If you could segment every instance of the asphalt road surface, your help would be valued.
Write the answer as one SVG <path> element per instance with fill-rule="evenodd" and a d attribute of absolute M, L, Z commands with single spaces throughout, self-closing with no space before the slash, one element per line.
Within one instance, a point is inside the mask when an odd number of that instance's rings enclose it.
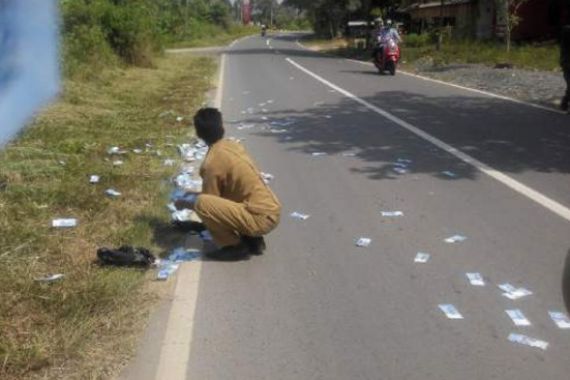
<path fill-rule="evenodd" d="M 570 117 L 556 113 L 404 75 L 380 76 L 372 66 L 314 53 L 297 45 L 295 35 L 244 38 L 226 51 L 222 104 L 228 135 L 241 138 L 263 170 L 276 176 L 271 185 L 284 204 L 281 226 L 267 238 L 269 248 L 265 255 L 237 263 L 203 262 L 191 314 L 191 342 L 177 342 L 187 353 L 184 366 L 187 379 L 396 379 L 417 380 L 510 379 L 517 380 L 568 379 L 570 371 L 570 330 L 559 329 L 549 317 L 548 310 L 566 311 L 563 286 L 564 266 L 570 247 Z M 507 282 L 531 290 L 533 294 L 517 300 L 506 299 L 497 285 Z M 549 342 L 547 350 L 516 344 L 506 339 L 513 332 Z M 506 309 L 520 309 L 532 325 L 518 328 L 506 313 Z M 438 304 L 453 304 L 465 318 L 452 321 L 438 308 Z M 480 272 L 487 286 L 471 286 L 465 273 Z M 443 239 L 456 234 L 468 237 L 463 243 L 447 244 Z M 427 264 L 413 263 L 418 251 L 432 255 Z M 362 236 L 373 240 L 368 247 L 358 248 L 354 240 Z M 288 216 L 294 210 L 311 215 L 308 220 L 297 220 Z M 402 211 L 401 217 L 383 217 L 380 211 Z M 408 172 L 397 173 L 398 164 Z"/>

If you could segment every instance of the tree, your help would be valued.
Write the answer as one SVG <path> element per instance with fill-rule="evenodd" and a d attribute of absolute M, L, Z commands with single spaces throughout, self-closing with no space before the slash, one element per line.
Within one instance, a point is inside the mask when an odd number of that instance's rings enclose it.
<path fill-rule="evenodd" d="M 505 26 L 505 39 L 507 52 L 510 52 L 511 48 L 512 31 L 519 25 L 522 19 L 518 14 L 521 6 L 529 0 L 495 0 L 497 4 L 499 11 L 503 14 Z"/>

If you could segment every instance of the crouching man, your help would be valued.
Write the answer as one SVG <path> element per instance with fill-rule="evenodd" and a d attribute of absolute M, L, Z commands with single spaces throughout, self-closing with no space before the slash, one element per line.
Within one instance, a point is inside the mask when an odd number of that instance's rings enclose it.
<path fill-rule="evenodd" d="M 190 193 L 182 200 L 176 201 L 176 208 L 181 209 L 188 208 L 195 211 L 211 234 L 218 249 L 205 255 L 214 260 L 232 261 L 246 258 L 251 254 L 259 256 L 265 249 L 264 235 L 275 229 L 279 222 L 281 206 L 276 196 L 266 184 L 254 162 L 245 149 L 240 143 L 224 139 L 224 130 L 221 113 L 215 108 L 203 108 L 196 113 L 194 120 L 195 134 L 208 145 L 209 149 L 200 169 L 203 185 L 202 193 Z"/>

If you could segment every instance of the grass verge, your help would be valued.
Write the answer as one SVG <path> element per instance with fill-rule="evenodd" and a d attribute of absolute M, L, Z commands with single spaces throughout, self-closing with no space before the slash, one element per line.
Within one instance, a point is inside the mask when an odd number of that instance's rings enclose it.
<path fill-rule="evenodd" d="M 423 66 L 427 63 L 437 66 L 452 64 L 480 64 L 491 66 L 502 63 L 511 63 L 517 68 L 524 69 L 550 71 L 559 70 L 559 47 L 554 42 L 541 44 L 513 46 L 511 53 L 507 53 L 503 45 L 490 42 L 468 41 L 451 41 L 444 44 L 441 50 L 437 51 L 434 45 L 430 44 L 422 46 L 406 46 L 404 36 L 404 43 L 402 47 L 402 62 L 406 68 L 413 68 L 419 65 Z M 370 59 L 370 51 L 351 47 L 346 39 L 329 40 L 315 39 L 309 39 L 303 42 L 306 46 L 343 57 L 357 59 Z"/>
<path fill-rule="evenodd" d="M 175 169 L 163 166 L 164 159 L 177 157 L 174 144 L 188 137 L 187 121 L 203 100 L 203 95 L 210 87 L 215 65 L 211 58 L 169 56 L 156 61 L 156 68 L 137 68 L 107 71 L 94 81 L 66 81 L 62 99 L 40 114 L 23 135 L 0 152 L 0 327 L 0 379 L 40 378 L 45 379 L 106 379 L 129 354 L 135 337 L 141 330 L 157 284 L 149 281 L 150 273 L 134 270 L 100 268 L 93 264 L 97 247 L 129 244 L 151 248 L 156 254 L 165 249 L 154 227 L 169 222 L 165 204 L 170 185 L 166 181 Z M 78 228 L 64 230 L 51 228 L 51 219 L 58 217 L 73 217 L 79 220 Z M 128 150 L 122 166 L 114 166 L 106 149 L 116 145 Z M 66 276 L 61 280 L 50 284 L 38 283 L 35 278 L 59 272 Z M 123 195 L 112 200 L 103 193 L 108 187 L 118 190 Z M 101 175 L 101 182 L 95 185 L 89 184 L 90 174 Z M 183 116 L 186 122 L 176 122 L 176 116 Z M 144 149 L 140 155 L 131 151 L 136 148 Z"/>
<path fill-rule="evenodd" d="M 199 47 L 220 46 L 224 46 L 239 38 L 260 33 L 260 29 L 256 27 L 244 26 L 232 26 L 227 30 L 221 29 L 216 29 L 209 33 L 206 31 L 202 34 L 191 39 L 180 41 L 175 41 L 168 44 L 168 48 L 188 48 Z"/>

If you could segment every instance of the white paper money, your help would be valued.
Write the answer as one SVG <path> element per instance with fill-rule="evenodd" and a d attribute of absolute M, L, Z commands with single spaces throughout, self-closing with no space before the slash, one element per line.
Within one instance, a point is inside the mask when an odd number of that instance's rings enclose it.
<path fill-rule="evenodd" d="M 116 155 L 125 154 L 128 152 L 124 150 L 122 150 L 117 146 L 115 146 L 108 149 L 107 152 L 110 155 Z"/>
<path fill-rule="evenodd" d="M 394 167 L 393 170 L 395 172 L 398 174 L 407 174 L 408 172 L 408 170 L 402 167 Z"/>
<path fill-rule="evenodd" d="M 541 340 L 529 337 L 525 335 L 513 333 L 512 333 L 508 336 L 508 340 L 514 343 L 516 343 L 542 349 L 542 350 L 546 350 L 548 347 L 549 343 Z"/>
<path fill-rule="evenodd" d="M 290 216 L 295 219 L 303 220 L 307 220 L 310 216 L 311 215 L 301 213 L 296 211 L 292 213 L 291 212 Z"/>
<path fill-rule="evenodd" d="M 418 252 L 414 260 L 415 263 L 426 263 L 428 262 L 430 258 L 430 254 L 422 252 Z"/>
<path fill-rule="evenodd" d="M 401 211 L 381 211 L 381 215 L 385 217 L 397 217 L 404 216 L 404 213 Z"/>
<path fill-rule="evenodd" d="M 100 179 L 101 178 L 97 175 L 91 175 L 90 178 L 89 182 L 92 184 L 94 184 L 99 183 Z"/>
<path fill-rule="evenodd" d="M 506 313 L 511 319 L 516 326 L 530 326 L 531 322 L 526 318 L 520 309 L 511 309 L 509 310 L 505 310 Z"/>
<path fill-rule="evenodd" d="M 107 189 L 105 192 L 105 194 L 112 197 L 116 197 L 121 196 L 121 193 L 113 189 Z"/>
<path fill-rule="evenodd" d="M 459 312 L 454 305 L 450 304 L 440 304 L 438 306 L 443 313 L 450 319 L 463 319 L 463 317 Z"/>
<path fill-rule="evenodd" d="M 512 300 L 515 300 L 533 294 L 530 290 L 523 288 L 517 288 L 512 285 L 508 283 L 504 283 L 497 286 L 504 291 L 503 296 Z"/>
<path fill-rule="evenodd" d="M 192 217 L 193 211 L 188 209 L 185 209 L 181 210 L 177 210 L 173 212 L 172 211 L 171 217 L 173 221 L 182 222 L 187 222 L 192 220 Z"/>
<path fill-rule="evenodd" d="M 570 319 L 565 313 L 557 311 L 548 311 L 549 314 L 554 323 L 561 329 L 570 329 Z"/>
<path fill-rule="evenodd" d="M 443 240 L 446 241 L 444 242 L 451 244 L 465 241 L 466 239 L 467 241 L 467 237 L 460 235 L 454 235 Z"/>
<path fill-rule="evenodd" d="M 485 286 L 485 282 L 483 278 L 480 273 L 466 273 L 466 277 L 467 277 L 471 285 L 476 286 Z"/>
<path fill-rule="evenodd" d="M 372 240 L 369 238 L 361 237 L 357 239 L 356 244 L 359 247 L 368 247 L 371 243 Z"/>
<path fill-rule="evenodd" d="M 263 180 L 266 184 L 269 184 L 275 178 L 273 174 L 262 172 L 260 173 Z"/>
<path fill-rule="evenodd" d="M 52 222 L 52 227 L 59 228 L 69 228 L 77 226 L 77 219 L 73 218 L 61 218 L 59 219 L 53 219 Z"/>
<path fill-rule="evenodd" d="M 54 274 L 52 275 L 46 276 L 44 277 L 36 278 L 35 281 L 40 282 L 51 282 L 59 280 L 63 278 L 65 276 L 62 274 Z"/>

